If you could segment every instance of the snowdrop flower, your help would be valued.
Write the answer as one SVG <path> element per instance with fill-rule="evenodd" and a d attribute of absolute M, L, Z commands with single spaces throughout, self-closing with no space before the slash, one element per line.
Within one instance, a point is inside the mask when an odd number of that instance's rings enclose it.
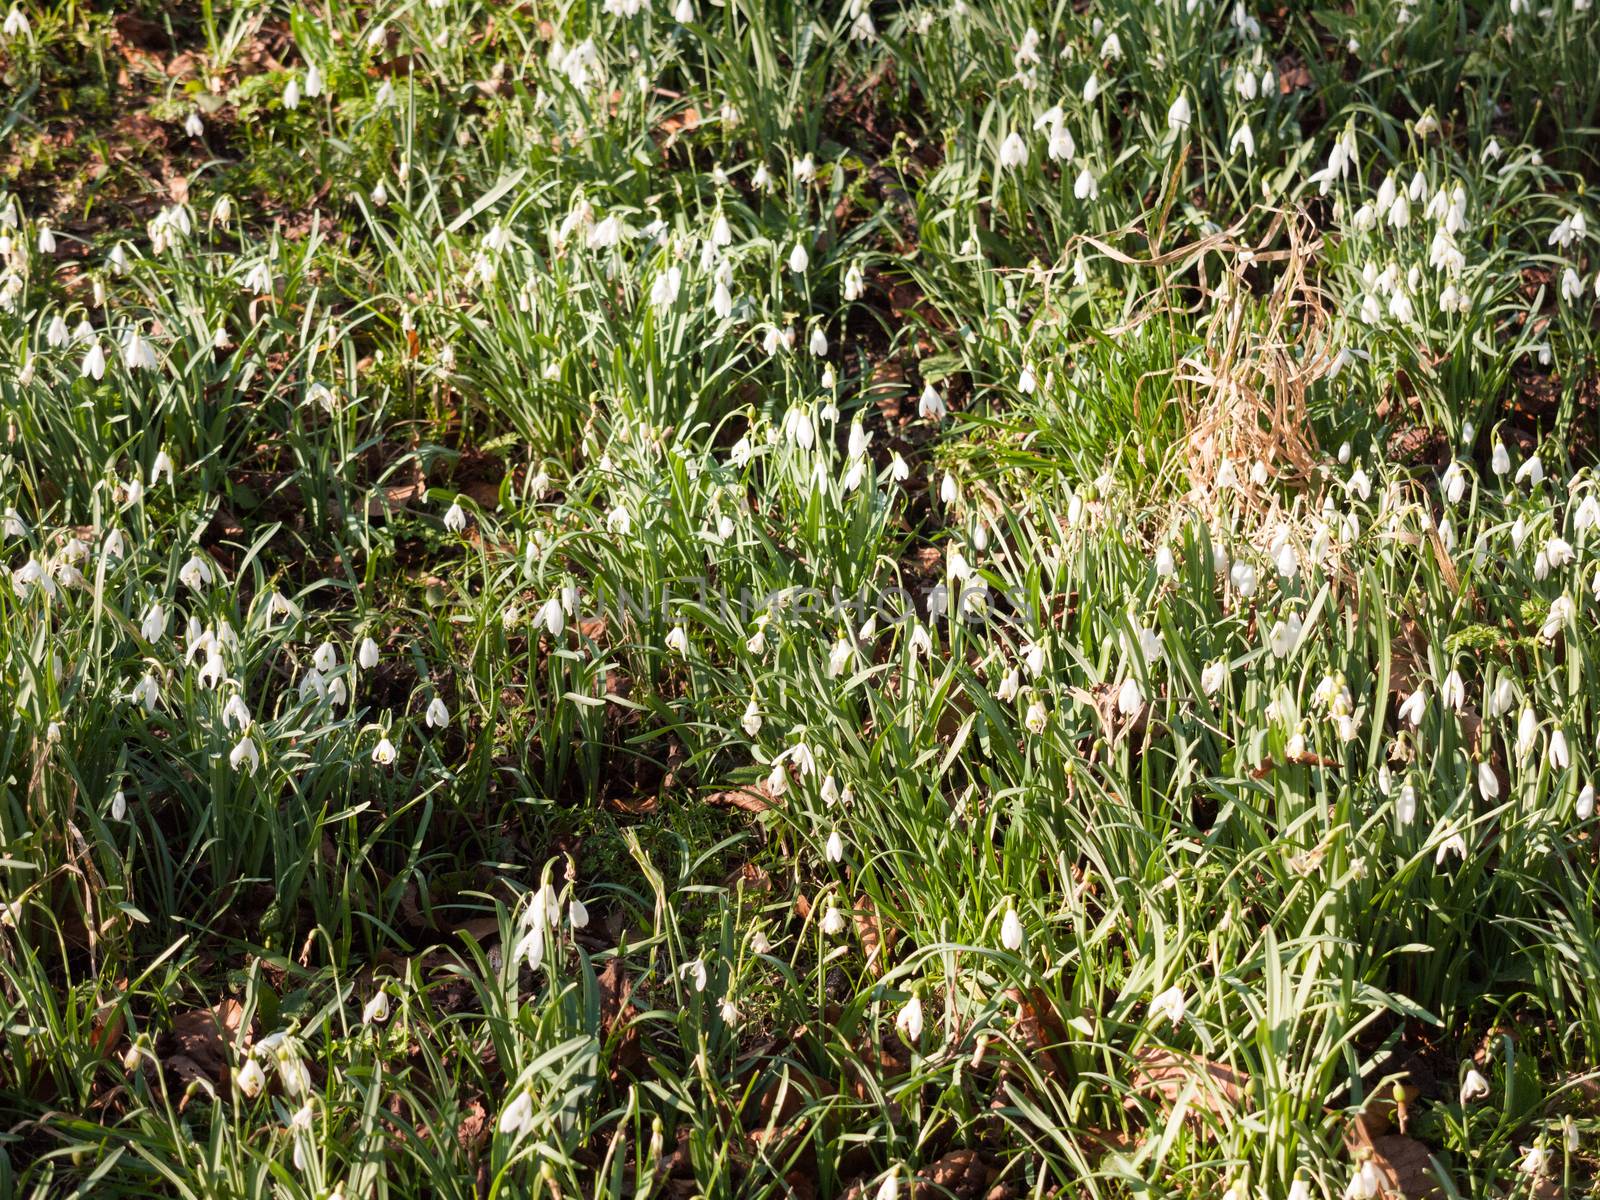
<path fill-rule="evenodd" d="M 1492 449 L 1491 466 L 1493 473 L 1497 476 L 1503 476 L 1511 469 L 1509 454 L 1503 442 L 1497 439 Z"/>
<path fill-rule="evenodd" d="M 391 765 L 396 759 L 396 748 L 387 736 L 383 736 L 374 748 L 371 755 L 372 760 L 376 765 L 384 766 Z"/>
<path fill-rule="evenodd" d="M 1445 497 L 1450 504 L 1457 504 L 1464 497 L 1467 482 L 1465 473 L 1458 461 L 1452 461 L 1444 473 L 1441 480 Z"/>
<path fill-rule="evenodd" d="M 1230 580 L 1234 588 L 1242 598 L 1250 598 L 1256 591 L 1258 580 L 1257 572 L 1253 566 L 1246 562 L 1238 561 L 1233 564 L 1230 573 Z"/>
<path fill-rule="evenodd" d="M 708 971 L 702 958 L 696 958 L 682 964 L 678 970 L 679 978 L 690 983 L 696 993 L 704 992 L 708 978 Z"/>
<path fill-rule="evenodd" d="M 747 736 L 754 738 L 759 732 L 763 723 L 763 718 L 755 698 L 752 696 L 747 705 L 741 718 L 741 725 Z"/>
<path fill-rule="evenodd" d="M 513 955 L 516 960 L 526 960 L 530 970 L 537 971 L 544 961 L 545 949 L 545 922 L 543 914 L 544 905 L 535 899 L 524 912 L 521 923 L 525 930 L 514 949 Z"/>
<path fill-rule="evenodd" d="M 1201 674 L 1201 683 L 1203 692 L 1208 696 L 1213 696 L 1221 689 L 1228 676 L 1228 663 L 1223 659 L 1216 659 L 1204 667 Z"/>
<path fill-rule="evenodd" d="M 838 831 L 834 830 L 830 832 L 825 845 L 825 858 L 832 863 L 838 863 L 842 862 L 844 851 L 843 841 Z"/>
<path fill-rule="evenodd" d="M 1479 794 L 1485 801 L 1491 801 L 1497 798 L 1499 794 L 1499 781 L 1489 761 L 1481 761 L 1477 764 L 1476 773 L 1476 778 Z"/>
<path fill-rule="evenodd" d="M 130 700 L 140 705 L 147 713 L 153 711 L 159 699 L 159 689 L 154 678 L 151 674 L 145 673 L 130 694 Z"/>
<path fill-rule="evenodd" d="M 1524 1154 L 1518 1165 L 1519 1172 L 1525 1175 L 1536 1177 L 1549 1174 L 1551 1170 L 1551 1155 L 1549 1150 L 1540 1144 L 1526 1149 Z"/>
<path fill-rule="evenodd" d="M 521 1090 L 502 1111 L 499 1122 L 499 1131 L 514 1138 L 533 1127 L 533 1103 L 531 1093 Z"/>
<path fill-rule="evenodd" d="M 802 274 L 809 268 L 809 255 L 803 243 L 797 241 L 790 252 L 787 262 L 788 269 L 795 274 Z"/>
<path fill-rule="evenodd" d="M 1382 1186 L 1381 1177 L 1374 1163 L 1369 1159 L 1362 1162 L 1355 1171 L 1344 1192 L 1345 1200 L 1374 1200 L 1382 1194 Z"/>
<path fill-rule="evenodd" d="M 1544 478 L 1544 472 L 1540 456 L 1534 455 L 1525 461 L 1517 470 L 1514 477 L 1514 482 L 1520 484 L 1527 481 L 1532 487 L 1538 485 Z"/>
<path fill-rule="evenodd" d="M 256 295 L 265 296 L 272 294 L 274 287 L 273 275 L 269 264 L 263 260 L 252 266 L 241 283 L 245 291 Z"/>
<path fill-rule="evenodd" d="M 676 302 L 681 288 L 682 272 L 680 266 L 672 265 L 665 271 L 657 275 L 652 284 L 650 299 L 652 305 L 657 308 L 669 308 Z"/>
<path fill-rule="evenodd" d="M 1492 718 L 1497 717 L 1509 712 L 1517 699 L 1517 692 L 1509 677 L 1502 675 L 1497 681 L 1494 690 L 1487 695 L 1485 705 L 1486 714 Z"/>
<path fill-rule="evenodd" d="M 1442 866 L 1449 855 L 1453 854 L 1459 859 L 1464 860 L 1467 853 L 1467 847 L 1464 837 L 1458 832 L 1454 831 L 1453 826 L 1446 822 L 1444 829 L 1448 831 L 1446 836 L 1440 842 L 1436 850 L 1435 861 L 1436 867 Z"/>
<path fill-rule="evenodd" d="M 267 1082 L 264 1071 L 252 1056 L 247 1059 L 233 1077 L 235 1084 L 247 1099 L 253 1099 L 263 1091 Z"/>
<path fill-rule="evenodd" d="M 1287 1200 L 1312 1200 L 1312 1194 L 1309 1182 L 1303 1178 L 1296 1178 L 1291 1186 L 1287 1195 Z"/>
<path fill-rule="evenodd" d="M 390 1003 L 387 991 L 380 989 L 368 1000 L 363 1009 L 362 1018 L 364 1024 L 384 1023 L 390 1015 Z"/>
<path fill-rule="evenodd" d="M 609 214 L 591 226 L 585 236 L 586 247 L 591 250 L 600 250 L 612 248 L 622 242 L 624 227 L 620 217 L 614 214 Z"/>
<path fill-rule="evenodd" d="M 444 528 L 451 533 L 460 533 L 466 528 L 467 522 L 466 514 L 458 502 L 453 502 L 444 517 Z"/>
<path fill-rule="evenodd" d="M 1560 283 L 1560 291 L 1563 299 L 1570 302 L 1575 301 L 1582 295 L 1584 288 L 1581 280 L 1576 271 L 1570 266 L 1564 269 Z"/>
<path fill-rule="evenodd" d="M 1024 931 L 1019 917 L 1014 908 L 1008 905 L 1001 927 L 1001 942 L 1004 948 L 1014 953 L 1020 950 L 1024 940 Z"/>
<path fill-rule="evenodd" d="M 1562 729 L 1558 727 L 1552 732 L 1548 749 L 1548 755 L 1551 765 L 1558 771 L 1567 769 L 1570 765 L 1570 754 L 1566 738 Z"/>
<path fill-rule="evenodd" d="M 1462 712 L 1465 702 L 1465 689 L 1464 682 L 1458 671 L 1453 670 L 1447 675 L 1441 690 L 1441 698 L 1444 705 L 1458 713 Z"/>
<path fill-rule="evenodd" d="M 260 766 L 260 753 L 253 739 L 248 735 L 241 738 L 231 751 L 229 757 L 230 768 L 236 772 L 242 771 L 247 774 L 253 775 Z"/>
<path fill-rule="evenodd" d="M 1286 542 L 1278 552 L 1275 563 L 1278 573 L 1286 580 L 1292 580 L 1299 572 L 1299 561 L 1296 553 L 1292 545 Z"/>
<path fill-rule="evenodd" d="M 13 4 L 0 28 L 0 32 L 7 38 L 19 38 L 27 36 L 32 28 L 27 17 L 17 5 Z"/>
<path fill-rule="evenodd" d="M 1593 785 L 1586 783 L 1577 796 L 1575 804 L 1575 815 L 1579 821 L 1588 821 L 1595 813 L 1595 789 Z"/>
<path fill-rule="evenodd" d="M 906 1041 L 914 1045 L 920 1042 L 924 1026 L 923 1007 L 919 997 L 913 995 L 900 1010 L 896 1017 L 896 1028 Z"/>
<path fill-rule="evenodd" d="M 252 722 L 252 718 L 248 708 L 238 693 L 233 693 L 225 705 L 222 712 L 222 721 L 225 728 L 231 725 L 235 726 L 242 731 L 248 728 Z"/>
<path fill-rule="evenodd" d="M 1047 152 L 1051 160 L 1061 162 L 1069 161 L 1077 154 L 1074 138 L 1064 123 L 1058 120 L 1051 129 L 1048 141 Z"/>
<path fill-rule="evenodd" d="M 846 271 L 843 282 L 843 297 L 848 302 L 855 302 L 863 296 L 865 291 L 865 280 L 863 270 L 859 262 L 852 262 Z"/>
<path fill-rule="evenodd" d="M 1400 718 L 1406 721 L 1414 728 L 1419 726 L 1426 712 L 1427 704 L 1427 696 L 1424 689 L 1418 688 L 1399 706 L 1397 714 Z"/>
<path fill-rule="evenodd" d="M 380 656 L 379 648 L 376 642 L 369 636 L 363 638 L 357 653 L 357 662 L 361 668 L 369 670 L 377 666 Z"/>
<path fill-rule="evenodd" d="M 845 917 L 837 905 L 830 903 L 826 910 L 820 923 L 821 930 L 826 936 L 835 937 L 843 933 L 845 926 Z"/>
<path fill-rule="evenodd" d="M 1254 136 L 1250 125 L 1247 120 L 1235 131 L 1230 141 L 1229 149 L 1230 153 L 1236 152 L 1242 149 L 1247 159 L 1253 159 L 1256 149 Z"/>
<path fill-rule="evenodd" d="M 426 724 L 431 728 L 442 728 L 448 725 L 450 719 L 448 710 L 442 698 L 435 696 L 426 709 L 425 718 Z"/>
<path fill-rule="evenodd" d="M 842 634 L 830 650 L 828 669 L 830 679 L 839 676 L 849 664 L 853 651 L 853 644 Z"/>
<path fill-rule="evenodd" d="M 1396 818 L 1401 826 L 1408 826 L 1413 822 L 1417 814 L 1418 800 L 1416 790 L 1412 783 L 1408 780 L 1401 788 L 1396 800 Z"/>
<path fill-rule="evenodd" d="M 1181 1024 L 1186 1014 L 1186 997 L 1181 987 L 1175 985 L 1154 996 L 1150 1003 L 1149 1016 L 1152 1022 L 1165 1020 L 1175 1026 Z"/>
<path fill-rule="evenodd" d="M 1024 717 L 1024 723 L 1027 730 L 1035 736 L 1041 735 L 1047 727 L 1049 716 L 1048 711 L 1042 701 L 1036 698 L 1029 705 Z"/>
<path fill-rule="evenodd" d="M 825 332 L 819 325 L 812 329 L 809 340 L 808 349 L 813 356 L 822 357 L 827 355 L 829 347 L 828 339 Z"/>
<path fill-rule="evenodd" d="M 301 89 L 298 77 L 291 76 L 282 94 L 282 104 L 285 109 L 292 111 L 298 108 L 301 97 Z"/>
<path fill-rule="evenodd" d="M 1026 144 L 1017 132 L 1013 130 L 1003 140 L 999 149 L 998 158 L 1000 169 L 1005 170 L 1026 166 L 1028 159 L 1028 149 Z"/>
<path fill-rule="evenodd" d="M 1490 1094 L 1490 1085 L 1487 1079 L 1475 1068 L 1470 1067 L 1460 1086 L 1459 1095 L 1459 1101 L 1463 1107 Z"/>
<path fill-rule="evenodd" d="M 1080 171 L 1074 182 L 1074 195 L 1077 200 L 1082 201 L 1097 199 L 1099 194 L 1097 180 L 1089 167 L 1085 165 Z"/>
<path fill-rule="evenodd" d="M 807 153 L 793 163 L 792 170 L 793 180 L 797 183 L 805 184 L 813 182 L 816 177 L 816 168 L 813 156 Z"/>
<path fill-rule="evenodd" d="M 687 656 L 689 646 L 687 633 L 684 626 L 680 624 L 675 626 L 668 634 L 666 638 L 666 647 L 673 652 L 683 657 Z"/>
<path fill-rule="evenodd" d="M 167 625 L 167 616 L 160 602 L 154 602 L 146 609 L 141 622 L 140 633 L 144 640 L 151 642 L 157 641 L 165 636 Z"/>
<path fill-rule="evenodd" d="M 80 378 L 91 378 L 98 381 L 103 379 L 106 367 L 106 361 L 104 352 L 98 340 L 92 340 L 89 345 L 80 363 Z"/>
<path fill-rule="evenodd" d="M 813 774 L 816 770 L 814 757 L 809 747 L 803 742 L 798 742 L 785 753 L 795 765 L 797 770 L 802 778 Z"/>
<path fill-rule="evenodd" d="M 935 420 L 942 420 L 948 411 L 943 399 L 930 383 L 926 383 L 919 399 L 919 417 Z"/>
<path fill-rule="evenodd" d="M 1027 667 L 1027 673 L 1035 678 L 1040 677 L 1045 669 L 1045 648 L 1037 642 L 1029 642 L 1022 650 L 1022 664 Z"/>
<path fill-rule="evenodd" d="M 124 334 L 121 345 L 121 353 L 124 366 L 130 370 L 147 370 L 156 368 L 159 364 L 154 349 L 149 342 L 140 335 L 136 328 L 130 326 Z"/>
<path fill-rule="evenodd" d="M 331 642 L 325 641 L 318 646 L 312 657 L 314 667 L 319 671 L 325 673 L 331 672 L 337 665 L 337 653 Z"/>
<path fill-rule="evenodd" d="M 213 573 L 205 560 L 196 554 L 192 556 L 179 570 L 179 580 L 189 589 L 197 592 L 210 585 L 213 579 Z"/>
<path fill-rule="evenodd" d="M 1303 620 L 1296 614 L 1292 614 L 1285 619 L 1281 619 L 1275 623 L 1269 635 L 1269 647 L 1274 656 L 1281 659 L 1289 655 L 1298 641 L 1303 630 Z"/>
<path fill-rule="evenodd" d="M 1159 578 L 1170 578 L 1176 573 L 1176 565 L 1174 556 L 1170 546 L 1163 544 L 1158 548 L 1154 560 L 1154 569 Z"/>
<path fill-rule="evenodd" d="M 1012 703 L 1020 692 L 1020 672 L 1017 667 L 1012 667 L 1006 672 L 996 690 L 995 695 L 998 700 L 1003 703 Z"/>
<path fill-rule="evenodd" d="M 1176 133 L 1188 127 L 1192 121 L 1192 110 L 1186 93 L 1180 92 L 1169 108 L 1167 115 L 1168 126 L 1171 132 Z"/>
<path fill-rule="evenodd" d="M 1520 713 L 1517 727 L 1516 752 L 1518 760 L 1525 759 L 1533 748 L 1537 739 L 1537 719 L 1531 706 L 1525 705 Z"/>

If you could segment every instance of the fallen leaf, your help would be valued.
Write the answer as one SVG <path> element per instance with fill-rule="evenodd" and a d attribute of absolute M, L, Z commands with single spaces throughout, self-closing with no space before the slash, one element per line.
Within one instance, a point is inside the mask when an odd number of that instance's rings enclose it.
<path fill-rule="evenodd" d="M 1280 95 L 1288 95 L 1297 90 L 1310 89 L 1315 85 L 1309 71 L 1303 63 L 1290 55 L 1279 59 L 1277 75 Z"/>
<path fill-rule="evenodd" d="M 1405 1133 L 1409 1115 L 1409 1107 L 1421 1094 L 1419 1087 L 1402 1083 L 1383 1091 L 1379 1091 L 1369 1095 L 1361 1111 L 1355 1118 L 1370 1139 L 1387 1133 L 1398 1123 L 1401 1133 Z"/>
<path fill-rule="evenodd" d="M 632 1021 L 637 1012 L 631 1002 L 632 986 L 621 959 L 613 957 L 596 977 L 600 1001 L 600 1027 L 603 1041 L 608 1044 L 621 1026 L 620 1037 L 612 1053 L 610 1077 L 614 1083 L 625 1072 L 633 1071 L 643 1058 L 638 1028 Z"/>
<path fill-rule="evenodd" d="M 863 894 L 856 899 L 853 912 L 856 929 L 864 951 L 866 965 L 875 977 L 882 974 L 886 949 L 877 914 L 871 898 Z"/>
<path fill-rule="evenodd" d="M 1057 1080 L 1064 1080 L 1067 1073 L 1052 1051 L 1052 1047 L 1062 1045 L 1068 1040 L 1065 1029 L 1047 995 L 1041 989 L 1033 989 L 1025 996 L 1020 990 L 1013 988 L 1004 993 L 1007 998 L 1017 1004 L 1018 1010 L 1015 1027 L 1016 1038 L 1033 1060 Z"/>
<path fill-rule="evenodd" d="M 474 1098 L 468 1102 L 466 1114 L 457 1125 L 457 1140 L 460 1147 L 470 1152 L 480 1150 L 487 1143 L 489 1132 L 489 1124 L 487 1111 L 481 1098 Z"/>
<path fill-rule="evenodd" d="M 1192 1092 L 1191 1111 L 1221 1118 L 1235 1112 L 1242 1106 L 1249 1083 L 1248 1076 L 1227 1065 L 1185 1055 L 1164 1048 L 1146 1047 L 1135 1052 L 1136 1065 L 1132 1079 L 1135 1092 L 1157 1097 L 1169 1105 L 1175 1105 L 1185 1092 Z"/>
<path fill-rule="evenodd" d="M 713 807 L 732 808 L 758 815 L 774 807 L 775 801 L 763 780 L 756 786 L 735 789 L 709 794 L 705 801 Z"/>
<path fill-rule="evenodd" d="M 658 799 L 655 795 L 634 794 L 627 796 L 609 797 L 604 800 L 604 805 L 608 811 L 627 816 L 644 816 L 654 812 L 658 806 Z"/>
<path fill-rule="evenodd" d="M 209 1087 L 224 1088 L 230 1080 L 230 1044 L 236 1041 L 241 1049 L 250 1043 L 249 1030 L 241 1032 L 244 1010 L 238 1000 L 226 999 L 212 1007 L 185 1012 L 175 1018 L 172 1029 L 157 1039 L 156 1052 L 165 1066 L 187 1084 L 201 1082 Z"/>
<path fill-rule="evenodd" d="M 1372 1135 L 1365 1120 L 1360 1118 L 1350 1123 L 1346 1131 L 1346 1142 L 1356 1163 L 1370 1160 L 1379 1174 L 1384 1200 L 1434 1200 L 1444 1195 L 1433 1172 L 1430 1152 L 1425 1144 L 1407 1136 L 1396 1134 Z"/>
<path fill-rule="evenodd" d="M 973 1149 L 960 1149 L 947 1154 L 919 1171 L 913 1194 L 916 1200 L 933 1200 L 937 1197 L 955 1196 L 960 1200 L 979 1200 L 999 1173 L 998 1168 L 989 1165 Z"/>

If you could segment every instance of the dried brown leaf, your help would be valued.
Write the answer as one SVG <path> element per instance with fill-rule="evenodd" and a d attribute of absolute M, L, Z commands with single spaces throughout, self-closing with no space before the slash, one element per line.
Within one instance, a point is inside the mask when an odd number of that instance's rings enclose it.
<path fill-rule="evenodd" d="M 1399 1134 L 1372 1134 L 1364 1113 L 1346 1127 L 1346 1142 L 1356 1163 L 1370 1160 L 1377 1171 L 1385 1200 L 1434 1200 L 1444 1195 L 1433 1173 L 1429 1151 L 1426 1145 L 1415 1139 Z"/>
<path fill-rule="evenodd" d="M 863 894 L 856 899 L 853 913 L 856 930 L 862 945 L 866 964 L 874 976 L 881 975 L 884 968 L 887 948 L 876 910 L 871 898 Z"/>
<path fill-rule="evenodd" d="M 1186 1091 L 1192 1091 L 1190 1112 L 1221 1118 L 1238 1111 L 1243 1103 L 1249 1084 L 1248 1075 L 1224 1064 L 1185 1055 L 1164 1048 L 1146 1047 L 1134 1052 L 1136 1063 L 1132 1080 L 1135 1092 L 1156 1097 L 1168 1105 L 1174 1105 Z"/>
<path fill-rule="evenodd" d="M 236 1041 L 246 1047 L 250 1040 L 248 1030 L 241 1036 L 244 1008 L 237 1000 L 225 999 L 213 1007 L 188 1011 L 177 1016 L 170 1031 L 161 1035 L 157 1042 L 157 1053 L 164 1065 L 187 1084 L 198 1081 L 215 1088 L 225 1088 L 230 1078 L 230 1044 Z"/>
<path fill-rule="evenodd" d="M 913 1195 L 917 1200 L 933 1200 L 937 1197 L 955 1196 L 960 1200 L 979 1200 L 999 1174 L 999 1169 L 983 1160 L 976 1150 L 960 1148 L 945 1155 L 919 1171 Z"/>
<path fill-rule="evenodd" d="M 1069 1039 L 1049 997 L 1041 989 L 1032 989 L 1025 995 L 1019 989 L 1013 988 L 1005 993 L 1006 997 L 1017 1005 L 1015 1032 L 1018 1041 L 1033 1060 L 1058 1081 L 1065 1081 L 1067 1073 L 1051 1048 L 1063 1044 Z"/>
<path fill-rule="evenodd" d="M 621 959 L 612 957 L 597 977 L 600 1000 L 600 1025 L 603 1040 L 608 1044 L 621 1026 L 620 1037 L 612 1054 L 610 1078 L 615 1082 L 625 1073 L 636 1069 L 643 1057 L 638 1028 L 632 1021 L 637 1012 L 631 1001 L 632 985 Z"/>
<path fill-rule="evenodd" d="M 765 779 L 755 786 L 734 789 L 710 794 L 706 798 L 706 802 L 714 807 L 731 808 L 758 815 L 774 807 L 775 799 L 768 790 Z"/>

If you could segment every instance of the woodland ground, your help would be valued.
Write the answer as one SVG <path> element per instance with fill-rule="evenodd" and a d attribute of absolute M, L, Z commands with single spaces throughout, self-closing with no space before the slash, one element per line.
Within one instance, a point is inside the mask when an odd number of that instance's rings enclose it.
<path fill-rule="evenodd" d="M 0 38 L 0 1196 L 329 1197 L 1574 1197 L 1592 1194 L 1600 1139 L 1600 827 L 1594 813 L 1600 549 L 1596 351 L 1600 23 L 1588 0 L 1307 3 L 729 0 L 17 2 Z"/>

